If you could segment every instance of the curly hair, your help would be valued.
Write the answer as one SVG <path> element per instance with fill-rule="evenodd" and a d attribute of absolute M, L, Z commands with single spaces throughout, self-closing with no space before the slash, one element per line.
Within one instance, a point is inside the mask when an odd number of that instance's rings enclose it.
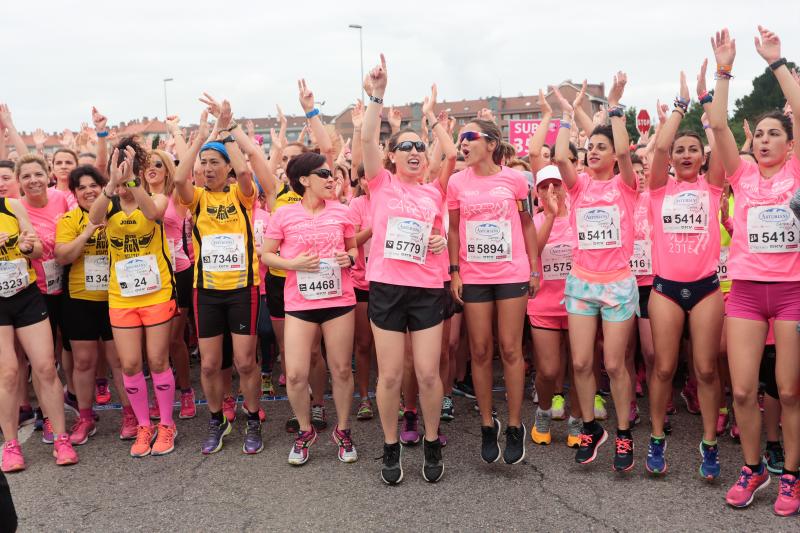
<path fill-rule="evenodd" d="M 133 164 L 133 174 L 138 177 L 142 177 L 143 172 L 147 167 L 149 163 L 149 153 L 135 140 L 134 136 L 126 136 L 121 139 L 115 147 L 115 148 L 119 150 L 118 163 L 124 162 L 126 156 L 125 149 L 129 146 L 133 148 L 135 152 Z M 111 163 L 111 158 L 108 160 L 107 171 L 110 175 Z"/>

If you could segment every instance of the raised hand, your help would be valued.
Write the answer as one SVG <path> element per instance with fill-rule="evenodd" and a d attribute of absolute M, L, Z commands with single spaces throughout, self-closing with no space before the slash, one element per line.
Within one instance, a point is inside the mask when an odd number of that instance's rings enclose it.
<path fill-rule="evenodd" d="M 74 146 L 75 142 L 74 134 L 68 129 L 65 129 L 62 133 L 61 137 L 60 137 L 59 141 L 61 145 L 67 148 L 71 148 Z"/>
<path fill-rule="evenodd" d="M 229 126 L 233 119 L 232 112 L 230 104 L 228 100 L 223 100 L 223 101 L 220 107 L 220 112 L 218 117 L 217 124 L 218 129 L 223 130 Z"/>
<path fill-rule="evenodd" d="M 381 52 L 380 57 L 380 64 L 372 69 L 369 73 L 365 82 L 365 90 L 372 96 L 375 92 L 379 93 L 379 97 L 382 97 L 387 85 L 388 79 L 388 74 L 386 61 L 384 56 Z M 369 81 L 369 88 L 372 92 L 369 91 L 367 87 L 367 81 Z"/>
<path fill-rule="evenodd" d="M 246 124 L 247 134 L 251 139 L 255 139 L 255 128 L 254 124 L 252 120 L 247 120 Z"/>
<path fill-rule="evenodd" d="M 557 216 L 558 210 L 558 197 L 555 191 L 552 183 L 551 183 L 541 199 L 545 214 L 548 215 Z"/>
<path fill-rule="evenodd" d="M 114 148 L 111 158 L 109 181 L 114 188 L 124 181 L 125 177 L 128 173 L 132 158 L 127 158 L 121 162 L 119 162 L 120 156 L 120 152 L 119 148 Z"/>
<path fill-rule="evenodd" d="M 92 121 L 97 132 L 101 132 L 107 130 L 107 117 L 98 111 L 96 107 L 92 106 Z"/>
<path fill-rule="evenodd" d="M 392 132 L 399 131 L 402 121 L 402 115 L 399 110 L 397 110 L 392 107 L 390 107 L 388 111 L 388 115 L 387 120 L 391 128 Z"/>
<path fill-rule="evenodd" d="M 697 86 L 696 88 L 698 99 L 707 92 L 706 78 L 706 74 L 708 62 L 707 57 L 703 62 L 699 73 L 697 77 Z"/>
<path fill-rule="evenodd" d="M 208 112 L 211 115 L 217 119 L 222 111 L 220 103 L 215 100 L 212 96 L 205 92 L 204 92 L 202 98 L 199 98 L 199 101 L 207 106 Z"/>
<path fill-rule="evenodd" d="M 571 117 L 574 111 L 572 106 L 560 92 L 557 86 L 555 86 L 552 88 L 561 108 L 562 114 L 566 117 Z"/>
<path fill-rule="evenodd" d="M 577 94 L 572 104 L 573 109 L 578 109 L 583 103 L 587 89 L 587 81 L 588 80 L 584 79 L 580 90 Z"/>
<path fill-rule="evenodd" d="M 607 109 L 602 108 L 595 112 L 592 118 L 592 123 L 593 127 L 604 125 L 607 123 Z"/>
<path fill-rule="evenodd" d="M 297 81 L 298 85 L 299 99 L 302 108 L 306 114 L 314 109 L 314 94 L 308 86 L 304 78 Z"/>
<path fill-rule="evenodd" d="M 761 37 L 754 37 L 755 47 L 760 56 L 769 64 L 773 63 L 781 58 L 781 43 L 779 37 L 774 33 L 759 25 L 758 30 Z"/>
<path fill-rule="evenodd" d="M 431 93 L 430 97 L 425 97 L 423 102 L 422 109 L 423 116 L 429 115 L 434 115 L 434 110 L 437 100 L 437 85 L 434 83 L 431 87 Z"/>
<path fill-rule="evenodd" d="M 496 123 L 496 121 L 492 111 L 487 108 L 483 108 L 478 111 L 477 118 L 482 120 L 486 120 L 491 122 Z"/>
<path fill-rule="evenodd" d="M 203 143 L 207 139 L 210 131 L 210 127 L 208 121 L 209 112 L 207 109 L 202 111 L 200 119 L 199 118 L 198 129 L 194 133 Z"/>
<path fill-rule="evenodd" d="M 731 39 L 729 32 L 726 27 L 720 31 L 716 32 L 715 36 L 711 38 L 711 44 L 717 64 L 718 69 L 720 66 L 732 67 L 736 54 L 735 39 Z"/>
<path fill-rule="evenodd" d="M 752 141 L 753 135 L 751 131 L 749 123 L 747 119 L 744 119 L 743 124 L 743 131 L 745 136 L 745 140 Z"/>
<path fill-rule="evenodd" d="M 1 102 L 0 107 L 0 127 L 7 128 L 13 128 L 13 122 L 11 114 L 7 104 Z"/>
<path fill-rule="evenodd" d="M 553 110 L 549 103 L 548 103 L 542 90 L 539 89 L 538 101 L 540 109 L 542 115 L 546 115 L 548 114 L 552 115 Z"/>
<path fill-rule="evenodd" d="M 682 70 L 680 73 L 680 93 L 679 91 L 680 96 L 684 101 L 689 102 L 690 100 L 690 95 L 685 74 Z"/>
<path fill-rule="evenodd" d="M 657 101 L 656 108 L 659 124 L 664 125 L 667 120 L 667 115 L 668 107 L 666 104 L 662 104 L 658 98 Z"/>
<path fill-rule="evenodd" d="M 625 86 L 627 82 L 627 76 L 623 71 L 618 71 L 616 75 L 614 76 L 611 89 L 609 93 L 608 100 L 609 106 L 612 107 L 618 106 L 623 95 Z"/>
<path fill-rule="evenodd" d="M 364 108 L 363 102 L 359 99 L 357 99 L 355 104 L 351 111 L 351 119 L 355 130 L 361 128 L 363 124 Z"/>
<path fill-rule="evenodd" d="M 46 142 L 47 136 L 41 128 L 37 128 L 33 133 L 33 140 L 37 148 L 43 147 Z"/>
<path fill-rule="evenodd" d="M 174 136 L 181 134 L 180 125 L 180 120 L 179 116 L 175 115 L 171 115 L 166 117 L 165 125 L 170 134 Z"/>

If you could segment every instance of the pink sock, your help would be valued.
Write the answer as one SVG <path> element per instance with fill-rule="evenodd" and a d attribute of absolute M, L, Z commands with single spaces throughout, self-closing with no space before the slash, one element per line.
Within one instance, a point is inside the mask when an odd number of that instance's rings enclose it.
<path fill-rule="evenodd" d="M 148 398 L 146 381 L 142 371 L 132 376 L 123 374 L 123 380 L 127 396 L 137 420 L 138 425 L 143 426 L 151 426 L 149 414 Z"/>
<path fill-rule="evenodd" d="M 87 408 L 89 409 L 80 409 L 79 411 L 79 415 L 81 419 L 88 420 L 92 420 L 93 422 L 93 415 L 92 408 Z"/>
<path fill-rule="evenodd" d="M 167 368 L 164 372 L 158 373 L 152 372 L 151 374 L 160 416 L 160 423 L 169 426 L 173 426 L 173 407 L 175 395 L 175 383 L 174 376 L 171 369 Z"/>

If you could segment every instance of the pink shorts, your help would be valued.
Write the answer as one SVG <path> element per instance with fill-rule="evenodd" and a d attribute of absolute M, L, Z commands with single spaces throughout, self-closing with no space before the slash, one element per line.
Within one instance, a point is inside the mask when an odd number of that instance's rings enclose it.
<path fill-rule="evenodd" d="M 770 319 L 789 321 L 800 321 L 800 281 L 775 282 L 771 283 L 742 280 L 734 280 L 726 306 L 726 313 L 728 317 L 739 318 L 766 322 Z"/>
<path fill-rule="evenodd" d="M 568 330 L 568 319 L 567 315 L 553 316 L 529 315 L 529 319 L 532 327 L 537 329 L 558 330 Z"/>

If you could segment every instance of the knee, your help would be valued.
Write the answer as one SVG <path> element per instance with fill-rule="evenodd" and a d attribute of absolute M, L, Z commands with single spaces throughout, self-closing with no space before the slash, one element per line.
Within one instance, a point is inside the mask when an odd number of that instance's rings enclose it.
<path fill-rule="evenodd" d="M 286 375 L 287 387 L 297 388 L 303 386 L 308 386 L 308 382 L 309 374 L 307 371 L 303 372 L 298 370 L 293 369 L 291 370 L 287 369 Z"/>
<path fill-rule="evenodd" d="M 12 391 L 16 390 L 18 377 L 19 367 L 16 365 L 7 364 L 0 368 L 0 388 L 7 391 Z"/>
<path fill-rule="evenodd" d="M 352 381 L 352 370 L 349 364 L 329 364 L 329 370 L 333 381 L 341 383 L 349 381 Z"/>
<path fill-rule="evenodd" d="M 695 374 L 698 381 L 704 383 L 709 384 L 713 383 L 718 380 L 719 375 L 717 369 L 715 365 L 695 365 Z"/>
<path fill-rule="evenodd" d="M 483 366 L 484 365 L 491 365 L 492 355 L 493 357 L 493 352 L 490 345 L 483 345 L 479 346 L 474 346 L 470 348 L 471 361 L 473 365 Z"/>
<path fill-rule="evenodd" d="M 441 383 L 440 377 L 437 370 L 436 372 L 417 373 L 417 380 L 420 390 L 426 390 L 435 387 L 437 383 Z"/>
<path fill-rule="evenodd" d="M 388 390 L 399 391 L 402 385 L 402 374 L 388 375 L 382 372 L 378 374 L 378 382 L 379 386 Z"/>
<path fill-rule="evenodd" d="M 583 376 L 593 374 L 594 368 L 593 361 L 590 359 L 577 361 L 573 360 L 572 365 L 574 374 Z"/>
<path fill-rule="evenodd" d="M 257 369 L 255 358 L 250 357 L 245 360 L 236 360 L 236 369 L 240 375 L 249 375 L 256 371 Z"/>
<path fill-rule="evenodd" d="M 606 360 L 605 367 L 607 373 L 612 379 L 616 379 L 621 377 L 627 373 L 627 368 L 625 364 L 624 360 L 610 362 Z"/>
<path fill-rule="evenodd" d="M 756 389 L 747 387 L 740 387 L 734 384 L 733 388 L 732 393 L 733 400 L 735 404 L 742 405 L 755 404 L 757 399 L 756 394 Z"/>
<path fill-rule="evenodd" d="M 791 408 L 797 407 L 800 403 L 800 389 L 794 385 L 779 387 L 779 396 L 781 405 Z"/>
<path fill-rule="evenodd" d="M 522 347 L 520 342 L 508 341 L 501 341 L 500 348 L 503 360 L 507 362 L 516 362 L 522 358 Z"/>
<path fill-rule="evenodd" d="M 216 360 L 216 364 L 205 363 L 201 363 L 201 373 L 202 377 L 206 379 L 216 377 L 220 373 L 221 369 L 221 362 Z"/>
<path fill-rule="evenodd" d="M 550 382 L 554 382 L 558 379 L 559 375 L 559 367 L 556 365 L 541 364 L 537 364 L 536 370 L 537 370 L 536 377 L 545 381 Z"/>
<path fill-rule="evenodd" d="M 75 357 L 73 352 L 73 370 L 80 372 L 87 372 L 93 370 L 95 366 L 96 360 L 90 357 Z"/>
<path fill-rule="evenodd" d="M 671 365 L 662 365 L 656 364 L 653 370 L 652 375 L 657 381 L 664 382 L 671 382 L 673 378 L 674 374 L 674 367 Z"/>
<path fill-rule="evenodd" d="M 54 361 L 49 360 L 45 362 L 32 363 L 32 372 L 43 382 L 47 383 L 53 380 L 57 380 L 58 378 Z"/>

